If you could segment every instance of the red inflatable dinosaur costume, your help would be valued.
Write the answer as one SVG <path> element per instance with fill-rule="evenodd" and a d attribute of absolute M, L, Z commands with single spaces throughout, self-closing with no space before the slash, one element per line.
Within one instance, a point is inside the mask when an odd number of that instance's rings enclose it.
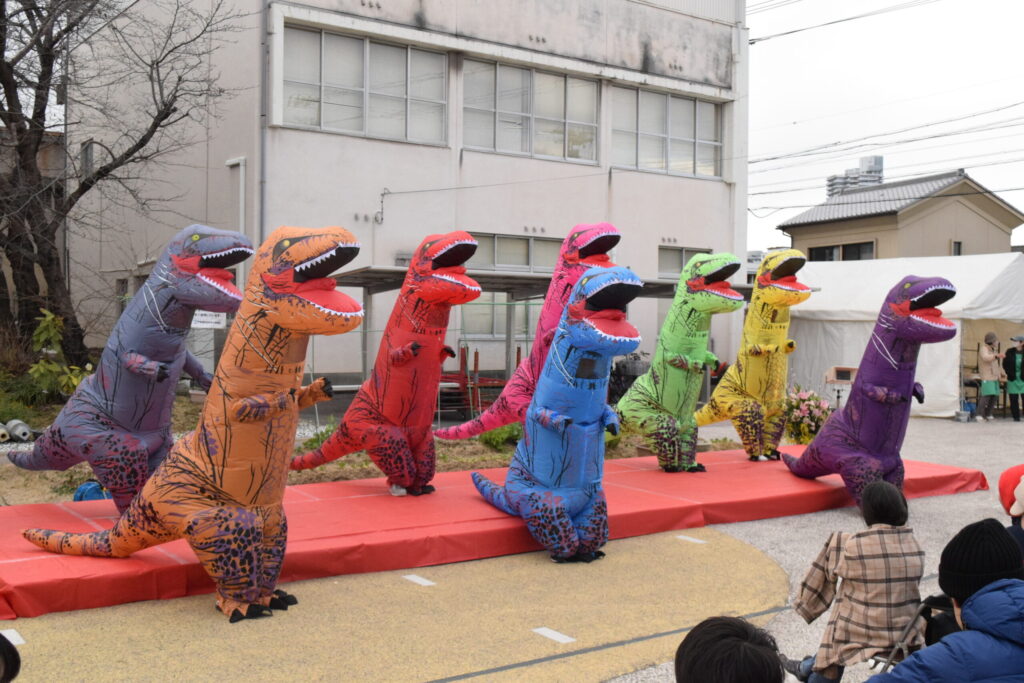
<path fill-rule="evenodd" d="M 123 557 L 141 549 L 185 537 L 217 586 L 219 608 L 233 621 L 269 615 L 272 609 L 286 609 L 297 602 L 293 596 L 275 589 L 285 551 L 287 528 L 282 502 L 300 409 L 330 397 L 330 384 L 322 378 L 303 388 L 301 380 L 309 335 L 340 334 L 356 328 L 362 321 L 361 305 L 335 289 L 334 280 L 326 276 L 355 257 L 359 248 L 350 232 L 334 227 L 316 230 L 284 226 L 274 231 L 259 249 L 248 279 L 250 284 L 227 339 L 197 429 L 179 440 L 111 530 L 80 534 L 37 529 L 25 530 L 24 537 L 48 551 L 72 555 Z"/>
<path fill-rule="evenodd" d="M 481 290 L 475 281 L 465 275 L 463 264 L 474 254 L 478 243 L 466 232 L 456 231 L 442 235 L 429 235 L 416 250 L 383 337 L 372 373 L 361 387 L 334 434 L 317 449 L 294 459 L 290 467 L 297 470 L 311 468 L 360 450 L 367 450 L 374 463 L 384 472 L 393 495 L 419 495 L 435 491 L 429 484 L 435 474 L 435 454 L 432 430 L 442 363 L 446 357 L 456 355 L 452 349 L 444 345 L 451 307 L 477 299 Z"/>

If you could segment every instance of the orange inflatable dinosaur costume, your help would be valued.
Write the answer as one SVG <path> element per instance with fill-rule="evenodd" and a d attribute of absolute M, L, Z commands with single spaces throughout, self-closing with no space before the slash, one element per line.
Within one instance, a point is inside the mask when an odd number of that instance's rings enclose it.
<path fill-rule="evenodd" d="M 72 533 L 35 529 L 23 531 L 26 539 L 53 553 L 123 558 L 138 550 L 184 537 L 217 585 L 218 606 L 233 622 L 263 616 L 297 603 L 295 597 L 275 588 L 285 553 L 287 526 L 282 502 L 300 409 L 331 397 L 331 385 L 322 377 L 304 388 L 301 383 L 309 335 L 340 334 L 356 328 L 362 321 L 361 305 L 335 289 L 334 279 L 324 277 L 355 257 L 360 248 L 351 234 L 340 228 L 311 229 L 284 227 L 275 230 L 259 249 L 248 278 L 249 286 L 225 344 L 197 429 L 179 440 L 111 530 L 89 533 Z"/>

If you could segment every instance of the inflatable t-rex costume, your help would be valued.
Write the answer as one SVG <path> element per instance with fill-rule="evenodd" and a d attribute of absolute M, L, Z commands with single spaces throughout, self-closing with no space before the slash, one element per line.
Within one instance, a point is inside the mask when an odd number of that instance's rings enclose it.
<path fill-rule="evenodd" d="M 53 423 L 35 443 L 32 452 L 7 454 L 14 465 L 31 470 L 63 470 L 87 460 L 101 484 L 110 491 L 119 512 L 123 512 L 171 447 L 171 415 L 177 382 L 183 371 L 208 390 L 212 378 L 185 346 L 195 309 L 233 313 L 238 307 L 243 294 L 232 284 L 233 275 L 225 269 L 251 256 L 252 244 L 244 235 L 194 224 L 178 233 L 156 262 L 149 277 L 128 304 L 107 341 L 96 372 L 83 380 Z"/>
<path fill-rule="evenodd" d="M 727 279 L 740 268 L 740 261 L 731 253 L 694 255 L 682 270 L 672 306 L 662 326 L 650 369 L 636 380 L 616 406 L 624 423 L 634 425 L 643 433 L 646 445 L 657 454 L 659 465 L 667 472 L 699 472 L 706 469 L 695 461 L 697 430 L 693 414 L 703 382 L 705 366 L 716 367 L 719 359 L 708 350 L 708 336 L 712 314 L 735 311 L 743 306 L 743 296 L 730 288 Z"/>
<path fill-rule="evenodd" d="M 555 561 L 591 561 L 604 555 L 599 550 L 608 539 L 607 506 L 602 486 L 605 429 L 618 434 L 618 418 L 606 401 L 612 357 L 633 351 L 640 342 L 639 332 L 625 319 L 625 306 L 638 295 L 643 284 L 630 270 L 620 267 L 588 269 L 576 285 L 556 330 L 552 346 L 526 414 L 524 437 L 518 443 L 503 488 L 474 471 L 473 483 L 487 501 L 504 512 L 523 517 L 532 536 L 549 551 Z"/>
<path fill-rule="evenodd" d="M 444 342 L 452 306 L 472 301 L 480 295 L 481 289 L 465 272 L 463 264 L 476 251 L 477 243 L 467 232 L 457 231 L 442 235 L 429 235 L 416 250 L 383 336 L 372 373 L 359 390 L 336 431 L 318 449 L 293 459 L 291 468 L 297 470 L 312 468 L 356 451 L 366 450 L 375 464 L 386 474 L 391 493 L 395 495 L 432 493 L 436 461 L 432 429 L 442 365 L 447 357 L 456 355 Z"/>
<path fill-rule="evenodd" d="M 705 406 L 695 414 L 697 425 L 702 426 L 730 418 L 751 460 L 779 459 L 777 447 L 785 426 L 783 411 L 788 367 L 788 355 L 795 350 L 795 342 L 787 338 L 790 319 L 789 307 L 804 302 L 812 293 L 807 286 L 797 281 L 796 274 L 807 260 L 799 250 L 788 249 L 770 252 L 759 266 L 750 303 L 746 315 L 736 363 L 728 369 Z"/>
<path fill-rule="evenodd" d="M 955 324 L 943 318 L 937 307 L 954 296 L 956 291 L 950 281 L 939 277 L 923 278 L 908 276 L 891 289 L 885 299 L 844 408 L 831 415 L 800 458 L 784 454 L 783 460 L 793 473 L 804 478 L 814 478 L 833 473 L 841 475 L 848 490 L 859 505 L 863 488 L 875 480 L 882 479 L 902 488 L 904 468 L 900 455 L 910 413 L 910 398 L 924 401 L 924 388 L 914 380 L 920 344 L 945 341 L 956 336 Z"/>
<path fill-rule="evenodd" d="M 608 267 L 613 266 L 607 254 L 619 241 L 621 236 L 617 229 L 609 223 L 576 225 L 563 242 L 555 269 L 541 309 L 530 354 L 520 362 L 497 400 L 478 417 L 464 424 L 438 430 L 434 433 L 438 438 L 455 440 L 471 438 L 482 433 L 523 419 L 550 348 L 552 336 L 568 301 L 572 288 L 587 269 L 595 266 Z"/>
<path fill-rule="evenodd" d="M 356 328 L 363 318 L 360 304 L 336 290 L 334 280 L 325 276 L 356 256 L 359 247 L 350 233 L 338 227 L 311 229 L 284 226 L 274 231 L 259 249 L 249 276 L 245 297 L 226 341 L 197 429 L 179 440 L 111 530 L 84 534 L 32 529 L 22 532 L 28 540 L 54 553 L 122 558 L 136 551 L 184 536 L 217 586 L 218 606 L 232 621 L 263 616 L 296 603 L 295 598 L 275 588 L 285 552 L 287 527 L 282 501 L 300 409 L 330 397 L 330 384 L 322 378 L 303 388 L 301 384 L 308 339 L 311 334 L 340 334 Z"/>

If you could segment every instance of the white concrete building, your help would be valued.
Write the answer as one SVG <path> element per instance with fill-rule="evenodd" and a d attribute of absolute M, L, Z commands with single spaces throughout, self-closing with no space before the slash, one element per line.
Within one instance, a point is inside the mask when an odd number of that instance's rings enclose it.
<path fill-rule="evenodd" d="M 110 221 L 132 229 L 71 246 L 81 260 L 100 245 L 111 299 L 81 301 L 92 316 L 113 322 L 116 291 L 130 291 L 169 235 L 192 221 L 246 232 L 257 243 L 278 225 L 343 225 L 364 245 L 358 259 L 344 268 L 402 265 L 424 235 L 460 228 L 476 234 L 482 245 L 468 267 L 516 273 L 549 273 L 561 240 L 576 223 L 612 222 L 624 235 L 612 258 L 647 279 L 676 280 L 680 267 L 694 250 L 746 252 L 746 181 L 748 45 L 743 0 L 346 0 L 271 3 L 237 0 L 239 8 L 251 12 L 247 26 L 216 59 L 222 85 L 239 91 L 179 164 L 167 167 L 161 179 L 183 193 L 174 206 L 180 221 L 108 211 Z M 504 294 L 485 293 L 480 302 L 453 316 L 448 342 L 480 350 L 486 368 L 504 367 Z M 317 340 L 311 357 L 317 373 L 359 373 L 361 342 L 374 354 L 394 293 L 375 296 L 367 339 L 358 334 Z M 629 309 L 651 351 L 668 302 L 640 298 Z M 740 313 L 713 329 L 716 350 L 725 358 L 733 354 Z M 521 303 L 514 323 L 516 344 L 527 344 L 535 322 Z M 101 345 L 109 327 L 98 324 L 89 343 Z"/>

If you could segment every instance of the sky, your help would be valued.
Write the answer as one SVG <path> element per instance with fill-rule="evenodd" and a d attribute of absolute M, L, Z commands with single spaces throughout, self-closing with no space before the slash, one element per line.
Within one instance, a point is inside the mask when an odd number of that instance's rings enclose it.
<path fill-rule="evenodd" d="M 786 235 L 775 229 L 779 223 L 825 200 L 825 177 L 856 167 L 863 156 L 883 155 L 885 181 L 964 168 L 969 176 L 1023 212 L 1024 206 L 1024 0 L 746 0 L 751 40 L 890 7 L 908 6 L 900 10 L 759 41 L 750 46 L 748 248 L 753 250 L 789 244 Z M 796 157 L 792 154 L 827 145 L 829 151 Z M 1024 244 L 1024 226 L 1014 231 L 1012 244 Z"/>

